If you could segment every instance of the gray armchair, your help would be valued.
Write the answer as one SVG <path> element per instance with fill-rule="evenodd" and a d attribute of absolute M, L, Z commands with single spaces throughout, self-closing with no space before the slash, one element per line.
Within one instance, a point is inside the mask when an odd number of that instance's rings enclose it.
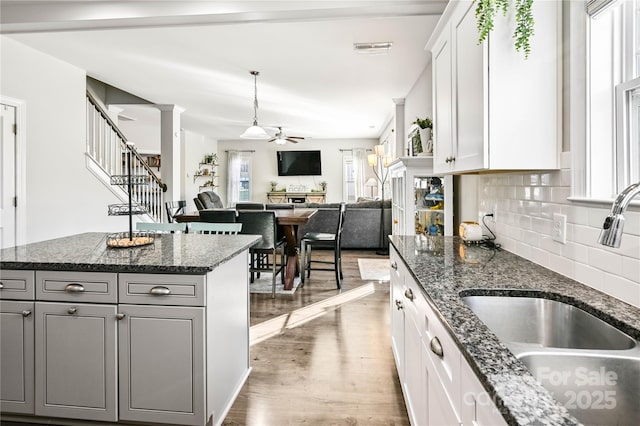
<path fill-rule="evenodd" d="M 225 208 L 219 196 L 215 192 L 211 191 L 206 191 L 198 194 L 197 197 L 200 201 L 204 209 Z"/>

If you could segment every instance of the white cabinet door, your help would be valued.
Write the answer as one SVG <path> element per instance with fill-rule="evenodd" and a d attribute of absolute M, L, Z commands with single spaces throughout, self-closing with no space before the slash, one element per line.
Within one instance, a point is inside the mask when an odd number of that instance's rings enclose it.
<path fill-rule="evenodd" d="M 401 276 L 398 269 L 400 260 L 393 248 L 390 252 L 391 267 L 390 274 L 391 293 L 390 291 L 390 310 L 391 332 L 391 342 L 392 350 L 395 360 L 401 385 L 404 381 L 404 355 L 405 335 L 404 324 L 405 318 L 403 297 L 404 289 L 404 276 Z"/>
<path fill-rule="evenodd" d="M 8 413 L 19 413 L 34 414 L 34 406 L 34 302 L 0 301 L 0 411 Z"/>
<path fill-rule="evenodd" d="M 506 425 L 504 418 L 496 407 L 491 397 L 485 390 L 471 368 L 464 359 L 461 359 L 461 387 L 462 391 L 461 398 L 461 415 L 462 423 L 466 426 L 501 426 Z"/>
<path fill-rule="evenodd" d="M 119 341 L 119 386 L 120 420 L 195 425 L 206 424 L 205 410 L 204 308 L 198 307 L 150 306 L 119 305 L 119 314 L 124 316 L 118 323 Z"/>
<path fill-rule="evenodd" d="M 405 377 L 404 386 L 407 409 L 412 425 L 423 425 L 427 424 L 427 402 L 425 386 L 426 384 L 423 378 L 422 348 L 419 322 L 416 313 L 411 311 L 411 307 L 407 306 L 405 313 Z"/>
<path fill-rule="evenodd" d="M 35 415 L 106 421 L 117 421 L 116 397 L 116 305 L 80 304 L 35 302 L 35 347 L 36 351 L 35 374 L 36 380 L 35 405 Z"/>
<path fill-rule="evenodd" d="M 455 111 L 452 162 L 454 170 L 470 170 L 486 168 L 485 141 L 488 135 L 485 125 L 488 111 L 486 107 L 485 100 L 488 96 L 485 44 L 481 45 L 477 43 L 478 35 L 475 14 L 475 2 L 464 1 L 459 3 L 452 16 L 451 23 L 454 80 L 453 84 L 454 102 L 453 111 Z"/>
<path fill-rule="evenodd" d="M 453 426 L 462 424 L 453 404 L 444 388 L 431 359 L 431 350 L 422 344 L 422 356 L 425 373 L 427 397 L 428 403 L 428 420 L 427 424 L 430 426 Z"/>
<path fill-rule="evenodd" d="M 433 98 L 434 112 L 433 129 L 434 151 L 434 173 L 448 173 L 451 169 L 451 162 L 449 159 L 454 155 L 452 144 L 453 139 L 452 130 L 452 115 L 453 111 L 452 84 L 452 65 L 450 27 L 448 25 L 440 35 L 436 41 L 432 50 Z"/>

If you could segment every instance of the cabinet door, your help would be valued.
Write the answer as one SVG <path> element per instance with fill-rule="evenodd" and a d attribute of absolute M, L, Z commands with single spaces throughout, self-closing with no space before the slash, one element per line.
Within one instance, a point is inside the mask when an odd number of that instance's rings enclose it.
<path fill-rule="evenodd" d="M 183 307 L 119 305 L 119 313 L 126 315 L 119 322 L 119 359 L 120 365 L 119 388 L 120 420 L 193 425 L 206 424 L 205 414 L 204 315 L 204 307 Z"/>
<path fill-rule="evenodd" d="M 36 376 L 35 411 L 36 415 L 90 420 L 117 421 L 116 396 L 116 305 L 101 305 L 37 302 L 35 306 L 35 335 L 36 359 L 35 370 Z"/>
<path fill-rule="evenodd" d="M 34 323 L 33 318 L 34 302 L 0 301 L 0 411 L 10 413 L 21 413 L 34 414 Z"/>
<path fill-rule="evenodd" d="M 475 2 L 469 1 L 460 1 L 456 7 L 451 19 L 453 66 L 454 117 L 453 156 L 456 160 L 452 162 L 453 169 L 457 171 L 474 170 L 488 167 L 484 160 L 488 157 L 485 151 L 485 141 L 488 136 L 488 130 L 484 124 L 488 119 L 485 101 L 488 97 L 488 84 L 487 86 L 485 47 L 488 41 L 481 45 L 477 43 L 478 36 L 475 15 Z"/>
<path fill-rule="evenodd" d="M 452 150 L 452 67 L 450 29 L 448 25 L 437 40 L 432 51 L 433 95 L 434 126 L 433 128 L 434 150 L 434 173 L 445 173 L 451 170 L 451 166 L 447 159 L 453 155 Z"/>
<path fill-rule="evenodd" d="M 461 413 L 462 423 L 466 426 L 500 426 L 507 425 L 500 412 L 496 407 L 490 395 L 487 393 L 471 368 L 463 358 L 461 361 Z"/>
<path fill-rule="evenodd" d="M 424 388 L 425 382 L 422 375 L 423 368 L 421 348 L 422 347 L 419 323 L 416 312 L 412 312 L 408 306 L 405 310 L 405 377 L 404 386 L 407 409 L 412 425 L 427 425 L 427 408 L 426 391 Z"/>
<path fill-rule="evenodd" d="M 430 349 L 423 344 L 422 347 L 422 356 L 426 385 L 428 412 L 428 422 L 424 423 L 433 426 L 441 426 L 460 425 L 461 423 L 459 416 L 442 385 L 441 381 L 435 370 L 434 364 L 431 359 Z"/>
<path fill-rule="evenodd" d="M 396 362 L 400 383 L 404 383 L 404 305 L 403 298 L 404 286 L 403 282 L 404 278 L 399 272 L 400 262 L 399 257 L 393 248 L 390 253 L 391 266 L 390 275 L 391 292 L 390 293 L 390 310 L 391 332 L 391 341 L 392 351 Z"/>

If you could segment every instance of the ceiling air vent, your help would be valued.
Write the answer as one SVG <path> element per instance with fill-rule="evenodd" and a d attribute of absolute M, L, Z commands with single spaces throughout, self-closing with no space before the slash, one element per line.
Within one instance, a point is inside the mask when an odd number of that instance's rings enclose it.
<path fill-rule="evenodd" d="M 356 52 L 360 54 L 387 54 L 391 48 L 393 43 L 391 42 L 372 42 L 370 43 L 354 43 L 353 45 Z"/>

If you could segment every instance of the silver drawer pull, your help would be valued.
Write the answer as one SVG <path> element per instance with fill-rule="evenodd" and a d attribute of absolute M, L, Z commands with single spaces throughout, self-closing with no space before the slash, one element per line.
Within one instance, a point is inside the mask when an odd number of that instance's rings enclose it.
<path fill-rule="evenodd" d="M 153 287 L 150 291 L 150 294 L 155 295 L 163 296 L 171 294 L 171 290 L 169 288 L 162 286 L 155 286 L 157 287 Z"/>
<path fill-rule="evenodd" d="M 444 356 L 442 345 L 437 337 L 435 337 L 431 339 L 430 344 L 430 348 L 432 352 L 436 355 L 441 358 Z"/>
<path fill-rule="evenodd" d="M 391 262 L 390 265 L 392 269 L 397 270 L 397 264 L 394 260 L 394 262 Z"/>
<path fill-rule="evenodd" d="M 4 285 L 1 281 L 0 283 L 0 289 L 3 289 L 4 287 Z"/>
<path fill-rule="evenodd" d="M 126 316 L 126 314 L 122 313 L 117 313 L 116 315 L 116 319 L 119 320 L 121 320 L 125 318 Z"/>
<path fill-rule="evenodd" d="M 71 293 L 77 293 L 84 292 L 85 290 L 84 286 L 80 284 L 76 283 L 70 283 L 72 284 L 68 284 L 65 288 L 65 291 Z"/>
<path fill-rule="evenodd" d="M 415 298 L 415 297 L 411 289 L 407 289 L 404 294 L 406 298 L 408 298 L 410 300 L 414 300 Z"/>
<path fill-rule="evenodd" d="M 71 308 L 68 308 L 67 313 L 72 315 L 77 313 L 77 308 L 73 307 L 69 307 Z"/>
<path fill-rule="evenodd" d="M 27 317 L 31 315 L 32 312 L 28 310 L 24 310 L 23 312 L 22 310 L 22 315 L 23 317 Z"/>
<path fill-rule="evenodd" d="M 403 309 L 403 304 L 401 300 L 396 300 L 395 302 L 397 310 L 399 310 Z"/>

